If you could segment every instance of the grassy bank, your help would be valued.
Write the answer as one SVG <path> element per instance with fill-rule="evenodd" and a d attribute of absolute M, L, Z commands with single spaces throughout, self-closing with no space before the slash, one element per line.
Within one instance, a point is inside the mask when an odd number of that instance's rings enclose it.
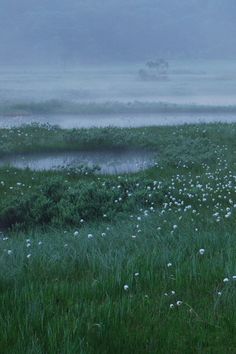
<path fill-rule="evenodd" d="M 0 155 L 33 152 L 58 151 L 99 149 L 126 148 L 149 148 L 156 151 L 162 155 L 162 163 L 170 163 L 176 165 L 180 161 L 185 161 L 189 160 L 203 162 L 208 160 L 213 162 L 214 152 L 213 148 L 218 145 L 221 146 L 225 143 L 230 143 L 231 149 L 236 145 L 235 140 L 236 124 L 231 124 L 187 125 L 175 127 L 155 127 L 133 128 L 120 128 L 108 127 L 104 128 L 72 129 L 64 130 L 56 126 L 32 124 L 32 125 L 8 129 L 0 128 Z"/>
<path fill-rule="evenodd" d="M 197 173 L 201 173 L 203 169 L 202 162 L 216 165 L 217 161 L 216 152 L 220 147 L 216 145 L 217 138 L 214 126 L 209 126 L 207 131 L 204 127 L 188 126 L 184 128 L 165 128 L 123 129 L 110 128 L 98 129 L 63 130 L 56 127 L 42 126 L 31 126 L 18 129 L 1 129 L 0 156 L 31 152 L 83 150 L 104 149 L 139 149 L 144 148 L 156 151 L 158 167 L 135 175 L 116 177 L 97 176 L 87 172 L 83 174 L 80 170 L 74 170 L 57 172 L 45 172 L 37 173 L 27 170 L 23 171 L 6 168 L 1 170 L 1 177 L 0 226 L 9 227 L 19 224 L 26 226 L 51 224 L 61 226 L 75 224 L 79 218 L 85 218 L 90 221 L 101 219 L 104 213 L 112 220 L 117 213 L 128 212 L 152 203 L 162 205 L 165 196 L 168 191 L 170 181 L 177 168 L 185 173 L 186 167 L 193 169 Z M 148 197 L 149 188 L 153 188 L 153 182 L 156 178 L 161 183 L 153 194 L 151 201 Z M 218 129 L 223 131 L 225 127 L 218 125 Z"/>
<path fill-rule="evenodd" d="M 150 148 L 158 153 L 158 165 L 152 169 L 132 175 L 106 176 L 87 175 L 65 171 L 57 172 L 43 172 L 23 171 L 7 168 L 0 170 L 0 193 L 1 197 L 0 218 L 2 229 L 0 244 L 0 266 L 1 306 L 0 333 L 1 352 L 8 353 L 215 353 L 235 353 L 236 315 L 236 243 L 235 239 L 236 187 L 235 125 L 209 125 L 131 129 L 127 130 L 110 128 L 102 129 L 63 131 L 55 127 L 27 127 L 1 131 L 0 154 L 4 155 L 18 152 L 79 149 L 116 147 L 121 148 L 128 147 Z"/>

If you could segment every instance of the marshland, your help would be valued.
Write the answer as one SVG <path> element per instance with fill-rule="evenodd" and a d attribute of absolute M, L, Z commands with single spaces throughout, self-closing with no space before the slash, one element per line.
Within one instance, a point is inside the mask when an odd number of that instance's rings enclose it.
<path fill-rule="evenodd" d="M 154 164 L 141 172 L 107 175 L 87 167 L 46 170 L 21 169 L 10 166 L 0 167 L 1 206 L 0 210 L 1 238 L 1 347 L 6 353 L 26 352 L 31 353 L 59 352 L 72 353 L 114 352 L 156 352 L 157 346 L 163 354 L 167 351 L 187 352 L 188 348 L 198 346 L 199 352 L 219 350 L 223 352 L 226 345 L 234 353 L 235 343 L 235 311 L 235 255 L 236 169 L 235 144 L 236 124 L 210 124 L 128 129 L 114 128 L 79 130 L 68 130 L 47 126 L 29 126 L 1 130 L 1 155 L 3 159 L 16 153 L 35 153 L 76 150 L 97 151 L 98 144 L 102 151 L 111 149 L 126 152 L 127 146 L 134 151 L 151 151 L 155 159 Z"/>
<path fill-rule="evenodd" d="M 232 354 L 236 352 L 236 102 L 235 27 L 234 14 L 236 9 L 233 1 L 166 1 L 160 0 L 157 4 L 149 0 L 127 1 L 123 6 L 115 0 L 98 4 L 94 0 L 82 1 L 20 2 L 2 0 L 0 43 L 0 324 L 0 353 L 7 354 L 100 354 L 218 353 Z"/>

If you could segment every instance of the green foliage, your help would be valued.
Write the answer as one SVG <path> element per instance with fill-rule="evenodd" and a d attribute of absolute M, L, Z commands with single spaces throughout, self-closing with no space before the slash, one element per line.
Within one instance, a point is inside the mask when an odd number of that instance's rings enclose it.
<path fill-rule="evenodd" d="M 191 210 L 180 221 L 173 209 L 162 218 L 154 214 L 139 221 L 140 232 L 135 239 L 137 221 L 121 217 L 117 223 L 87 223 L 78 227 L 79 235 L 74 237 L 74 229 L 56 229 L 44 234 L 36 230 L 26 233 L 12 233 L 9 240 L 1 241 L 0 309 L 0 340 L 2 353 L 92 353 L 174 353 L 234 353 L 235 341 L 235 284 L 232 280 L 227 283 L 223 282 L 224 277 L 235 274 L 235 258 L 234 225 L 229 222 L 227 225 L 209 223 L 210 214 L 194 216 L 194 222 L 202 231 L 196 232 L 191 221 Z M 178 224 L 178 228 L 172 236 L 169 231 L 174 224 Z M 203 247 L 207 250 L 202 257 L 198 250 Z M 129 286 L 128 291 L 123 290 L 125 283 Z M 178 300 L 182 301 L 181 307 L 176 305 Z M 12 254 L 8 254 L 4 249 L 12 250 Z M 170 309 L 170 303 L 174 303 L 174 308 Z M 88 238 L 88 234 L 92 234 L 93 238 Z M 171 267 L 167 266 L 168 262 L 172 263 Z"/>
<path fill-rule="evenodd" d="M 87 130 L 66 131 L 32 127 L 20 130 L 24 148 L 39 137 L 37 148 L 43 148 L 43 141 L 52 148 L 85 143 L 92 146 L 94 140 L 105 145 L 107 136 L 110 143 L 115 143 L 107 135 L 116 136 L 118 145 L 123 139 L 124 145 L 130 135 L 130 143 L 155 149 L 160 157 L 158 166 L 135 175 L 107 176 L 79 173 L 71 171 L 43 172 L 5 168 L 0 170 L 0 225 L 12 227 L 0 234 L 0 333 L 1 353 L 43 353 L 87 354 L 134 353 L 177 353 L 219 353 L 234 354 L 236 345 L 235 258 L 236 249 L 235 236 L 236 165 L 235 160 L 235 125 L 205 125 L 193 126 L 134 129 L 127 131 L 121 129 L 91 130 L 91 141 Z M 13 130 L 11 141 L 11 151 L 17 151 L 17 132 Z"/>
<path fill-rule="evenodd" d="M 0 152 L 7 154 L 6 147 L 12 153 L 19 147 L 23 151 L 75 149 L 93 149 L 98 146 L 102 149 L 115 148 L 120 149 L 128 147 L 139 148 L 144 147 L 157 151 L 159 163 L 157 167 L 133 176 L 111 177 L 97 177 L 93 174 L 97 170 L 81 166 L 76 169 L 65 168 L 57 172 L 47 172 L 36 173 L 28 171 L 16 171 L 9 169 L 1 172 L 5 184 L 0 187 L 1 198 L 0 203 L 0 224 L 4 227 L 11 227 L 17 224 L 26 227 L 36 225 L 76 225 L 80 219 L 93 220 L 101 220 L 105 213 L 109 221 L 121 213 L 126 213 L 156 203 L 161 206 L 168 201 L 168 184 L 174 173 L 190 168 L 200 175 L 206 162 L 214 169 L 217 163 L 217 158 L 224 155 L 229 163 L 233 160 L 235 143 L 234 135 L 235 131 L 235 125 L 219 125 L 127 129 L 108 128 L 100 129 L 86 129 L 66 131 L 54 127 L 38 126 L 25 127 L 20 129 L 2 130 Z M 162 181 L 161 188 L 153 191 L 153 180 Z M 196 197 L 190 203 L 197 204 L 198 190 L 193 188 L 190 192 Z M 27 187 L 11 187 L 20 181 Z M 149 198 L 148 185 L 152 188 L 151 199 Z M 177 189 L 173 194 L 175 198 L 179 198 Z M 224 145 L 229 143 L 230 149 L 225 150 Z M 186 203 L 191 198 L 185 196 Z"/>
<path fill-rule="evenodd" d="M 147 186 L 152 185 L 152 181 L 147 179 L 142 182 L 137 189 L 137 178 L 124 179 L 120 181 L 119 188 L 113 183 L 101 183 L 101 181 L 89 181 L 83 180 L 71 183 L 65 181 L 64 177 L 49 177 L 43 180 L 43 186 L 38 186 L 25 194 L 18 197 L 11 195 L 1 200 L 0 217 L 0 224 L 4 227 L 11 227 L 17 224 L 23 227 L 27 226 L 46 225 L 48 224 L 65 226 L 68 225 L 77 225 L 80 219 L 84 219 L 88 221 L 102 219 L 105 213 L 108 220 L 114 217 L 117 213 L 131 211 L 144 204 L 148 196 Z M 152 200 L 161 204 L 163 200 L 163 195 L 161 191 L 157 191 L 153 196 Z M 129 198 L 127 191 L 132 192 Z"/>

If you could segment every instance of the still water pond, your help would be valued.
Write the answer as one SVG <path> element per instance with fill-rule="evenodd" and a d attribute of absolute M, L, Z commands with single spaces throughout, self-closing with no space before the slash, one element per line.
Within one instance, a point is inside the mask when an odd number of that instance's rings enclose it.
<path fill-rule="evenodd" d="M 82 166 L 86 166 L 91 169 L 95 166 L 99 167 L 99 173 L 106 174 L 131 173 L 146 169 L 154 165 L 155 161 L 155 153 L 149 151 L 137 150 L 110 150 L 108 151 L 98 151 L 66 152 L 31 154 L 22 154 L 0 158 L 0 166 L 10 166 L 22 169 L 28 168 L 35 171 L 46 170 L 57 170 L 63 168 L 79 168 Z"/>

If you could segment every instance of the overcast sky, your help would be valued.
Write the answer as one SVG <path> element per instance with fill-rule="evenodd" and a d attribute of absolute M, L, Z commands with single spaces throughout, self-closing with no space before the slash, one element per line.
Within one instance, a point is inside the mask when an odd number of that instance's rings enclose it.
<path fill-rule="evenodd" d="M 63 63 L 113 63 L 139 61 L 160 57 L 185 59 L 193 58 L 234 58 L 236 54 L 236 0 L 0 0 L 0 63 L 26 64 Z"/>

